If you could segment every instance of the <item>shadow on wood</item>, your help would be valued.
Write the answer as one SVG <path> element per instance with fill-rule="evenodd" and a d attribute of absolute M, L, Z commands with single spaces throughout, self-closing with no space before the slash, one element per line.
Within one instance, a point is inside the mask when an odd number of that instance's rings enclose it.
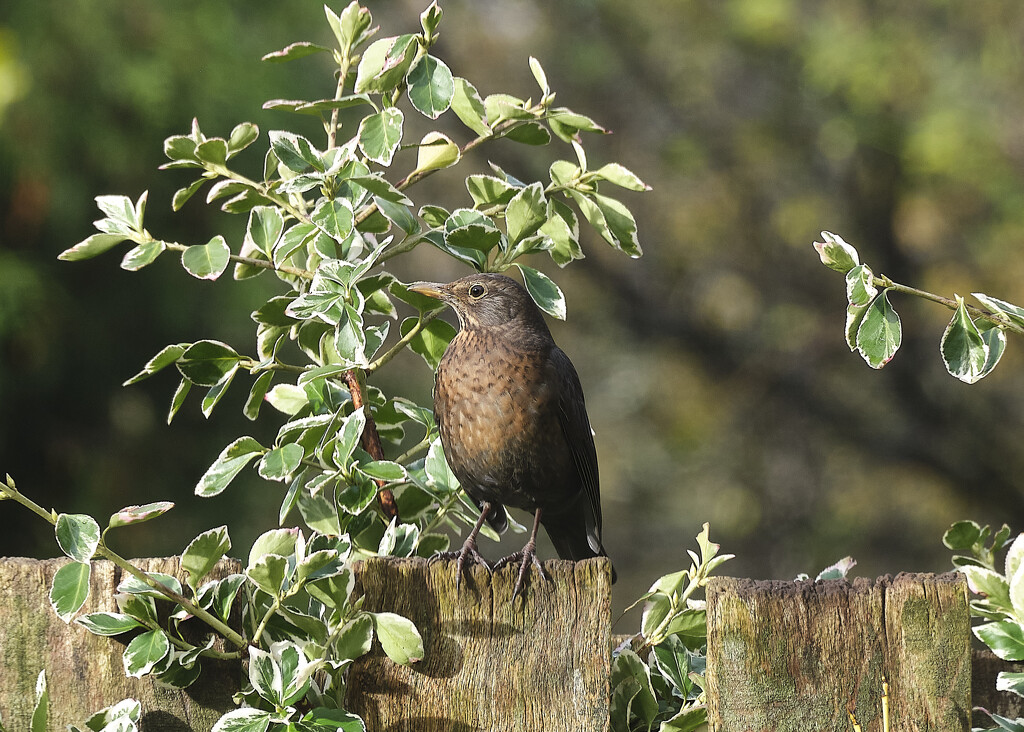
<path fill-rule="evenodd" d="M 962 573 L 938 575 L 901 574 L 894 579 L 808 582 L 759 582 L 729 578 L 713 578 L 707 587 L 709 716 L 712 730 L 831 730 L 849 732 L 852 728 L 848 715 L 852 711 L 864 730 L 882 731 L 882 676 L 889 681 L 890 730 L 969 730 L 971 701 L 971 656 L 967 586 Z"/>
<path fill-rule="evenodd" d="M 552 581 L 544 582 L 534 570 L 523 597 L 510 601 L 518 567 L 507 567 L 493 574 L 476 565 L 465 574 L 460 591 L 455 588 L 455 562 L 442 561 L 374 559 L 357 568 L 357 593 L 365 596 L 365 610 L 397 612 L 413 620 L 424 639 L 425 659 L 409 668 L 393 664 L 378 647 L 354 665 L 349 679 L 348 702 L 351 711 L 361 714 L 373 732 L 501 730 L 505 732 L 535 730 L 572 730 L 576 732 L 602 732 L 608 725 L 608 682 L 610 666 L 610 566 L 605 558 L 580 562 L 550 561 L 544 565 Z"/>
<path fill-rule="evenodd" d="M 222 713 L 234 708 L 231 697 L 239 689 L 240 664 L 204 661 L 202 677 L 184 692 L 158 686 L 150 679 L 128 679 L 123 672 L 122 653 L 131 634 L 113 639 L 94 635 L 75 623 L 64 624 L 49 606 L 49 591 L 54 573 L 69 559 L 38 560 L 19 558 L 0 558 L 0 663 L 0 714 L 9 730 L 29 729 L 35 694 L 35 682 L 40 670 L 45 668 L 50 692 L 50 729 L 64 729 L 67 724 L 82 724 L 92 713 L 130 696 L 143 702 L 142 728 L 149 732 L 187 732 L 210 729 Z M 122 578 L 121 570 L 109 561 L 93 561 L 89 597 L 82 612 L 117 611 L 113 595 Z M 180 577 L 178 557 L 132 560 L 146 572 L 162 572 Z M 230 560 L 219 563 L 209 578 L 218 578 L 240 570 L 239 563 Z"/>

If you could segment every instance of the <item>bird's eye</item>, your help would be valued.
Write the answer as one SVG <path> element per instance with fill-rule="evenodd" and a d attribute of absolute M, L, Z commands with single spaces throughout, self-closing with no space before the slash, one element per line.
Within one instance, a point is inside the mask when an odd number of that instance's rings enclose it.
<path fill-rule="evenodd" d="M 481 284 L 473 284 L 469 289 L 469 294 L 471 298 L 475 299 L 479 299 L 484 296 L 486 292 L 486 288 Z"/>

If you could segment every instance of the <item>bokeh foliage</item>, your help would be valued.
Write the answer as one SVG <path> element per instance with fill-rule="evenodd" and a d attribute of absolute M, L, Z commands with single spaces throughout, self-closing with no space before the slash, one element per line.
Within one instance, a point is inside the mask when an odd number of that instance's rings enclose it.
<path fill-rule="evenodd" d="M 471 68 L 481 93 L 507 87 L 533 93 L 526 57 L 538 57 L 564 102 L 604 123 L 616 133 L 600 140 L 593 155 L 623 161 L 655 189 L 629 202 L 643 233 L 645 257 L 632 262 L 598 248 L 560 276 L 571 309 L 554 336 L 579 366 L 597 436 L 608 539 L 628 599 L 683 562 L 685 541 L 706 520 L 735 559 L 731 573 L 785 578 L 852 553 L 864 573 L 945 569 L 941 532 L 959 517 L 1020 525 L 1022 397 L 1016 386 L 1021 357 L 1008 348 L 1000 369 L 970 388 L 948 376 L 934 351 L 949 315 L 909 301 L 894 302 L 905 324 L 900 354 L 879 374 L 865 368 L 842 339 L 846 301 L 810 246 L 822 229 L 841 232 L 879 272 L 935 292 L 984 292 L 1011 302 L 1024 302 L 1024 147 L 1021 143 L 1024 6 L 999 2 L 800 2 L 796 0 L 503 2 L 446 2 L 442 55 L 452 67 Z M 315 75 L 294 64 L 256 65 L 258 57 L 320 26 L 321 3 L 177 3 L 173 8 L 123 0 L 79 6 L 49 0 L 12 0 L 0 6 L 0 410 L 0 458 L 26 491 L 47 490 L 64 509 L 98 513 L 128 503 L 187 495 L 211 460 L 243 428 L 189 411 L 166 428 L 161 417 L 169 383 L 158 378 L 124 390 L 118 385 L 162 345 L 203 336 L 241 343 L 246 333 L 224 331 L 264 298 L 258 288 L 182 288 L 183 273 L 170 261 L 129 276 L 102 262 L 62 266 L 54 256 L 89 233 L 95 193 L 151 191 L 148 215 L 167 237 L 211 230 L 202 205 L 172 219 L 167 202 L 184 180 L 152 171 L 164 160 L 157 141 L 183 130 L 195 115 L 212 134 L 226 135 L 240 118 L 271 129 L 282 124 L 259 104 L 267 97 L 314 98 Z M 178 501 L 183 537 L 133 545 L 126 553 L 167 553 L 209 525 L 194 501 Z M 264 526 L 277 504 L 255 481 L 213 509 L 245 513 Z M 40 553 L 50 551 L 49 531 L 17 520 L 3 526 L 0 554 L 29 553 L 35 529 Z M 466 273 L 417 251 L 415 275 L 435 280 Z M 403 18 L 423 10 L 409 2 L 369 2 L 387 34 L 390 6 Z M 431 181 L 441 195 L 464 196 L 460 180 Z M 410 359 L 409 373 L 427 394 L 430 377 Z"/>

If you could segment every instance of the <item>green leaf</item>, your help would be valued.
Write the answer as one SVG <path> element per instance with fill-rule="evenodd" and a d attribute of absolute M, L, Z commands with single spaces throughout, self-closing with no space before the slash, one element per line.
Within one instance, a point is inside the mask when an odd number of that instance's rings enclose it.
<path fill-rule="evenodd" d="M 650 186 L 646 185 L 637 175 L 623 166 L 617 163 L 610 163 L 603 166 L 593 173 L 595 178 L 601 180 L 605 180 L 613 184 L 629 190 L 638 191 L 650 190 Z"/>
<path fill-rule="evenodd" d="M 327 47 L 308 42 L 296 42 L 278 51 L 272 52 L 264 55 L 260 60 L 271 62 L 283 62 L 305 57 L 314 54 L 321 52 L 331 53 L 331 49 Z"/>
<path fill-rule="evenodd" d="M 537 270 L 524 265 L 516 264 L 522 273 L 526 287 L 532 298 L 541 309 L 559 320 L 564 320 L 566 316 L 566 305 L 564 295 L 556 283 L 545 275 Z"/>
<path fill-rule="evenodd" d="M 997 677 L 996 684 L 996 690 L 1009 692 L 1024 697 L 1024 673 L 1020 672 L 1014 672 L 1000 671 Z"/>
<path fill-rule="evenodd" d="M 279 411 L 290 416 L 297 413 L 308 405 L 308 397 L 304 389 L 293 384 L 278 384 L 266 394 L 266 401 Z"/>
<path fill-rule="evenodd" d="M 251 388 L 243 409 L 243 413 L 246 418 L 253 421 L 257 418 L 262 404 L 265 398 L 268 388 L 273 377 L 273 371 L 265 371 L 256 379 Z"/>
<path fill-rule="evenodd" d="M 125 673 L 128 677 L 140 678 L 144 675 L 150 673 L 156 665 L 166 657 L 170 651 L 170 643 L 166 634 L 160 630 L 151 630 L 136 637 L 128 645 L 123 654 L 123 661 Z"/>
<path fill-rule="evenodd" d="M 181 555 L 181 567 L 187 574 L 187 582 L 195 593 L 204 578 L 231 547 L 226 525 L 202 533 L 192 540 Z"/>
<path fill-rule="evenodd" d="M 195 277 L 201 279 L 216 280 L 226 269 L 230 260 L 230 250 L 223 237 L 218 234 L 206 244 L 190 246 L 183 251 L 181 261 L 185 270 Z"/>
<path fill-rule="evenodd" d="M 468 176 L 466 180 L 466 186 L 476 206 L 488 207 L 508 204 L 519 190 L 505 181 L 495 176 L 477 174 Z"/>
<path fill-rule="evenodd" d="M 212 728 L 212 732 L 267 732 L 271 719 L 271 713 L 251 708 L 243 708 L 230 711 L 223 715 Z"/>
<path fill-rule="evenodd" d="M 565 108 L 560 108 L 553 111 L 548 118 L 548 123 L 554 133 L 567 144 L 579 139 L 579 131 L 607 134 L 608 131 L 589 118 Z"/>
<path fill-rule="evenodd" d="M 537 146 L 547 145 L 551 141 L 551 136 L 547 129 L 537 122 L 533 121 L 521 121 L 502 134 L 504 138 L 522 144 Z"/>
<path fill-rule="evenodd" d="M 988 348 L 981 334 L 967 312 L 963 298 L 956 295 L 957 308 L 942 337 L 940 345 L 940 351 L 947 370 L 954 377 L 968 384 L 974 383 L 985 375 L 984 369 L 988 360 Z"/>
<path fill-rule="evenodd" d="M 258 126 L 252 123 L 244 122 L 235 126 L 229 136 L 228 143 L 228 157 L 230 158 L 250 145 L 258 138 L 259 132 Z"/>
<path fill-rule="evenodd" d="M 30 728 L 31 732 L 48 732 L 49 704 L 49 695 L 45 673 L 45 668 L 39 672 L 36 683 L 35 692 L 35 702 L 31 719 Z"/>
<path fill-rule="evenodd" d="M 579 243 L 579 226 L 577 217 L 570 207 L 557 199 L 548 199 L 547 214 L 547 219 L 540 229 L 540 233 L 548 237 L 552 243 L 551 247 L 548 251 L 552 259 L 559 267 L 563 267 L 575 259 L 580 259 L 584 256 Z"/>
<path fill-rule="evenodd" d="M 282 481 L 288 480 L 299 467 L 304 454 L 303 446 L 293 443 L 289 443 L 267 452 L 260 461 L 258 468 L 259 475 L 267 480 Z"/>
<path fill-rule="evenodd" d="M 989 623 L 973 628 L 974 634 L 988 646 L 999 658 L 1009 661 L 1017 661 L 1024 660 L 1024 629 L 1019 622 L 1011 620 L 1003 620 Z"/>
<path fill-rule="evenodd" d="M 551 92 L 546 75 L 540 63 L 535 57 L 531 56 L 529 59 L 529 66 L 534 77 L 540 88 L 542 95 L 547 97 Z"/>
<path fill-rule="evenodd" d="M 333 460 L 338 467 L 345 467 L 352 455 L 362 435 L 366 423 L 365 407 L 360 407 L 345 419 L 337 435 Z"/>
<path fill-rule="evenodd" d="M 617 730 L 631 730 L 637 727 L 631 722 L 634 718 L 640 720 L 642 725 L 639 729 L 649 729 L 658 711 L 658 703 L 651 685 L 650 673 L 646 664 L 631 650 L 624 649 L 613 660 L 609 683 L 611 693 L 609 714 L 610 718 L 610 728 Z"/>
<path fill-rule="evenodd" d="M 416 548 L 419 535 L 419 525 L 406 523 L 399 524 L 394 518 L 389 524 L 379 544 L 377 552 L 379 556 L 386 556 L 407 557 L 412 555 Z"/>
<path fill-rule="evenodd" d="M 237 369 L 241 356 L 228 345 L 218 341 L 205 340 L 194 343 L 181 354 L 175 365 L 183 376 L 196 385 L 210 387 L 217 385 L 229 374 Z"/>
<path fill-rule="evenodd" d="M 491 94 L 484 98 L 483 103 L 488 123 L 493 126 L 507 120 L 526 120 L 535 118 L 535 113 L 527 109 L 523 100 L 508 94 Z"/>
<path fill-rule="evenodd" d="M 988 356 L 980 374 L 980 379 L 989 374 L 999 362 L 1005 350 L 1007 339 L 1005 331 L 1001 327 L 995 326 L 988 322 L 979 320 L 975 322 L 988 349 Z"/>
<path fill-rule="evenodd" d="M 141 622 L 130 616 L 122 613 L 104 612 L 95 612 L 78 617 L 75 622 L 81 625 L 94 634 L 104 636 L 116 636 L 142 626 Z"/>
<path fill-rule="evenodd" d="M 427 133 L 421 140 L 418 146 L 417 164 L 414 172 L 418 173 L 427 171 L 447 168 L 457 164 L 461 158 L 461 151 L 458 145 L 445 135 L 439 132 L 433 131 Z"/>
<path fill-rule="evenodd" d="M 900 319 L 889 303 L 886 290 L 877 296 L 868 307 L 857 331 L 856 341 L 858 350 L 866 361 L 872 368 L 879 369 L 889 362 L 900 346 L 902 335 Z"/>
<path fill-rule="evenodd" d="M 289 556 L 295 553 L 300 534 L 299 530 L 292 528 L 282 528 L 280 529 L 273 529 L 265 532 L 258 537 L 251 547 L 247 561 L 247 566 L 253 566 L 261 559 L 268 555 Z"/>
<path fill-rule="evenodd" d="M 873 282 L 873 273 L 868 265 L 856 265 L 846 273 L 847 293 L 848 302 L 855 306 L 867 306 L 876 296 L 878 291 Z"/>
<path fill-rule="evenodd" d="M 388 108 L 380 112 L 364 117 L 360 123 L 357 135 L 359 148 L 367 158 L 384 166 L 389 166 L 395 153 L 400 145 L 403 133 L 404 114 L 398 108 Z"/>
<path fill-rule="evenodd" d="M 185 351 L 189 344 L 173 344 L 165 347 L 149 360 L 140 372 L 123 383 L 122 385 L 125 386 L 136 383 L 175 363 Z"/>
<path fill-rule="evenodd" d="M 486 121 L 486 114 L 483 101 L 475 87 L 466 79 L 459 77 L 455 77 L 453 95 L 451 106 L 456 115 L 467 127 L 480 136 L 488 136 L 492 133 L 490 127 Z"/>
<path fill-rule="evenodd" d="M 60 514 L 57 519 L 55 527 L 56 539 L 63 552 L 70 558 L 78 562 L 86 563 L 90 561 L 99 545 L 100 535 L 100 529 L 97 523 L 92 517 L 82 514 L 74 515 Z"/>
<path fill-rule="evenodd" d="M 210 138 L 198 144 L 195 150 L 196 157 L 201 161 L 215 165 L 224 165 L 227 159 L 228 150 L 227 141 L 221 138 Z"/>
<path fill-rule="evenodd" d="M 334 200 L 324 199 L 313 212 L 311 219 L 318 227 L 336 241 L 341 242 L 345 240 L 352 231 L 354 219 L 352 204 L 346 199 L 339 198 Z"/>
<path fill-rule="evenodd" d="M 522 189 L 514 196 L 508 204 L 505 212 L 507 233 L 509 240 L 513 245 L 538 231 L 547 220 L 547 205 L 541 184 L 537 182 Z"/>
<path fill-rule="evenodd" d="M 67 624 L 84 604 L 89 594 L 89 580 L 91 569 L 90 564 L 76 561 L 72 561 L 58 569 L 54 576 L 50 594 L 50 603 L 57 615 Z"/>
<path fill-rule="evenodd" d="M 209 389 L 202 401 L 201 410 L 205 417 L 209 417 L 216 405 L 224 395 L 231 384 L 236 371 L 232 370 L 219 382 Z"/>
<path fill-rule="evenodd" d="M 191 388 L 192 382 L 184 377 L 179 384 L 172 398 L 172 402 L 168 414 L 167 423 L 170 424 L 177 412 L 178 412 Z"/>
<path fill-rule="evenodd" d="M 151 240 L 143 242 L 127 252 L 123 258 L 120 267 L 128 271 L 136 271 L 152 263 L 166 248 L 166 243 L 162 241 Z"/>
<path fill-rule="evenodd" d="M 428 323 L 409 343 L 409 347 L 416 353 L 421 356 L 432 371 L 436 369 L 449 343 L 456 334 L 456 330 L 452 325 L 436 317 Z M 400 332 L 403 337 L 409 333 L 417 322 L 417 318 L 409 317 L 400 324 Z"/>
<path fill-rule="evenodd" d="M 424 650 L 422 638 L 412 621 L 402 616 L 389 612 L 369 613 L 373 619 L 377 636 L 386 655 L 394 662 L 400 665 L 410 665 L 419 661 L 423 658 Z"/>
<path fill-rule="evenodd" d="M 953 523 L 943 536 L 943 542 L 946 547 L 956 551 L 970 550 L 979 542 L 981 535 L 981 529 L 980 525 L 973 521 L 961 521 Z"/>
<path fill-rule="evenodd" d="M 225 448 L 199 481 L 195 489 L 196 496 L 209 497 L 221 493 L 247 464 L 258 455 L 263 453 L 264 449 L 256 440 L 251 437 L 244 436 L 237 439 Z"/>
<path fill-rule="evenodd" d="M 983 293 L 976 292 L 971 294 L 982 303 L 986 307 L 994 313 L 1001 314 L 1005 316 L 1011 323 L 1024 328 L 1024 309 L 1011 303 L 986 295 Z"/>
<path fill-rule="evenodd" d="M 398 463 L 385 460 L 376 460 L 359 465 L 359 470 L 369 477 L 374 479 L 392 482 L 407 480 L 407 474 L 404 467 Z"/>
<path fill-rule="evenodd" d="M 828 267 L 839 272 L 846 273 L 860 264 L 859 255 L 856 249 L 847 243 L 839 236 L 826 231 L 820 232 L 824 242 L 815 242 L 813 246 L 819 254 L 822 263 Z"/>
<path fill-rule="evenodd" d="M 294 173 L 303 173 L 311 167 L 319 172 L 324 172 L 325 168 L 321 159 L 321 155 L 306 138 L 289 132 L 279 131 L 272 131 L 268 133 L 271 144 L 271 149 L 281 163 Z"/>
<path fill-rule="evenodd" d="M 172 210 L 176 212 L 180 210 L 188 200 L 208 182 L 208 178 L 200 178 L 187 186 L 181 188 L 176 191 L 172 199 Z"/>
<path fill-rule="evenodd" d="M 284 225 L 284 220 L 278 208 L 270 206 L 257 206 L 250 211 L 245 238 L 245 244 L 254 248 L 265 254 L 268 259 L 272 259 L 274 250 L 281 238 Z"/>
<path fill-rule="evenodd" d="M 355 93 L 373 92 L 386 93 L 396 88 L 405 78 L 416 55 L 418 44 L 414 35 L 406 34 L 398 36 L 379 39 L 370 45 L 363 53 L 358 65 L 354 89 Z"/>
<path fill-rule="evenodd" d="M 412 67 L 407 77 L 409 98 L 415 108 L 430 119 L 436 119 L 451 106 L 454 95 L 454 78 L 450 69 L 444 62 L 426 53 Z"/>
<path fill-rule="evenodd" d="M 309 725 L 309 729 L 328 731 L 333 730 L 341 730 L 341 732 L 366 732 L 366 728 L 362 719 L 358 716 L 340 709 L 332 709 L 324 707 L 317 707 L 302 717 L 302 725 Z"/>
<path fill-rule="evenodd" d="M 88 259 L 99 255 L 126 240 L 129 237 L 118 234 L 100 233 L 91 236 L 59 254 L 58 259 L 64 261 L 75 261 Z"/>
<path fill-rule="evenodd" d="M 174 507 L 174 502 L 162 501 L 139 505 L 133 505 L 121 509 L 110 517 L 107 528 L 112 528 L 143 523 L 164 514 Z"/>
<path fill-rule="evenodd" d="M 288 572 L 288 561 L 285 557 L 274 554 L 268 554 L 257 561 L 245 570 L 245 574 L 262 590 L 275 597 L 280 595 Z"/>

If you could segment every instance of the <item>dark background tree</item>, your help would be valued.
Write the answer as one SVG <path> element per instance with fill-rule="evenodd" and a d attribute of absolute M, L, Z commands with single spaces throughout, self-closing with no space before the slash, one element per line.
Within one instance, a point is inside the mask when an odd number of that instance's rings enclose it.
<path fill-rule="evenodd" d="M 526 58 L 538 56 L 563 101 L 614 130 L 590 154 L 623 161 L 655 189 L 630 198 L 646 256 L 630 262 L 598 245 L 565 272 L 536 260 L 567 291 L 569 320 L 553 326 L 555 337 L 578 365 L 597 437 L 608 548 L 620 572 L 619 607 L 685 560 L 684 552 L 703 521 L 736 558 L 730 573 L 786 579 L 852 553 L 864 575 L 948 567 L 941 532 L 963 516 L 1021 527 L 1021 345 L 1012 339 L 999 369 L 971 388 L 945 374 L 937 343 L 949 314 L 939 306 L 899 300 L 905 335 L 902 350 L 882 372 L 873 372 L 843 344 L 843 281 L 821 266 L 810 245 L 822 228 L 843 234 L 880 272 L 946 295 L 980 290 L 1014 302 L 1024 301 L 1024 138 L 1022 134 L 1024 7 L 986 0 L 962 6 L 935 1 L 822 3 L 793 0 L 511 2 L 443 2 L 445 32 L 436 53 L 485 93 L 502 86 L 535 93 Z M 125 533 L 124 554 L 174 554 L 186 540 L 230 514 L 250 524 L 250 537 L 233 528 L 238 547 L 276 519 L 277 490 L 251 475 L 244 489 L 200 503 L 191 488 L 225 443 L 242 433 L 274 429 L 233 416 L 245 394 L 232 394 L 209 423 L 189 404 L 169 427 L 163 423 L 174 377 L 119 387 L 165 343 L 215 337 L 243 346 L 252 333 L 247 313 L 260 298 L 260 280 L 215 289 L 189 278 L 170 260 L 129 276 L 105 258 L 73 266 L 55 261 L 56 254 L 91 233 L 95 194 L 150 192 L 149 227 L 186 244 L 206 242 L 218 212 L 195 201 L 170 217 L 170 195 L 185 180 L 175 171 L 156 173 L 164 137 L 185 132 L 193 115 L 214 135 L 248 119 L 267 131 L 287 123 L 259 106 L 265 97 L 318 98 L 319 61 L 261 65 L 260 55 L 323 30 L 321 3 L 184 2 L 172 8 L 128 0 L 77 5 L 45 0 L 11 0 L 0 7 L 0 439 L 0 467 L 45 505 L 102 516 L 130 503 L 174 499 L 180 536 Z M 0 507 L 0 554 L 55 554 L 48 528 Z M 370 2 L 386 32 L 408 30 L 426 3 Z M 518 148 L 482 152 L 506 170 L 547 168 L 549 153 Z M 464 275 L 424 248 L 401 276 L 437 280 Z M 432 376 L 411 357 L 402 382 L 426 395 Z M 465 201 L 459 178 L 429 180 L 436 198 Z"/>

